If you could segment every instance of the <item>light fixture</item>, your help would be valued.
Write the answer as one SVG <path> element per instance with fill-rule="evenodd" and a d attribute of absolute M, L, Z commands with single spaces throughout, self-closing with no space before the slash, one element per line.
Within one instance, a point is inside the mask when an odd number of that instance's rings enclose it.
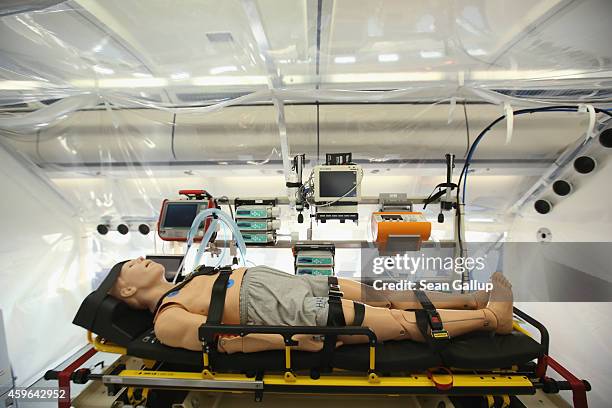
<path fill-rule="evenodd" d="M 148 235 L 150 231 L 150 229 L 149 225 L 145 224 L 140 224 L 138 227 L 139 232 L 143 235 Z"/>
<path fill-rule="evenodd" d="M 170 75 L 171 79 L 176 80 L 181 80 L 188 79 L 190 76 L 190 74 L 186 72 L 178 72 Z"/>
<path fill-rule="evenodd" d="M 547 200 L 543 199 L 538 199 L 540 200 L 535 201 L 534 205 L 535 211 L 542 215 L 547 214 L 551 211 L 553 206 L 551 202 Z"/>
<path fill-rule="evenodd" d="M 475 48 L 477 49 L 468 49 L 467 52 L 469 55 L 474 56 L 483 56 L 487 54 L 486 51 L 480 48 Z"/>
<path fill-rule="evenodd" d="M 98 224 L 96 228 L 97 232 L 101 235 L 106 235 L 109 231 L 109 226 L 105 224 Z"/>
<path fill-rule="evenodd" d="M 345 64 L 354 63 L 357 61 L 356 60 L 355 56 L 352 56 L 348 55 L 346 56 L 338 56 L 334 58 L 334 62 L 338 64 Z"/>
<path fill-rule="evenodd" d="M 468 218 L 467 220 L 468 222 L 477 223 L 492 223 L 496 221 L 492 218 L 483 217 L 477 218 L 479 217 L 475 217 L 471 218 Z"/>
<path fill-rule="evenodd" d="M 112 69 L 107 67 L 104 67 L 99 65 L 95 65 L 91 67 L 94 71 L 100 74 L 106 75 L 110 75 L 115 73 L 116 72 Z"/>
<path fill-rule="evenodd" d="M 612 128 L 609 128 L 600 133 L 599 137 L 599 141 L 602 146 L 606 148 L 612 148 Z"/>
<path fill-rule="evenodd" d="M 120 234 L 125 235 L 129 232 L 129 227 L 125 224 L 120 224 L 117 226 L 117 230 Z"/>
<path fill-rule="evenodd" d="M 420 51 L 420 56 L 423 58 L 429 58 L 427 59 L 436 58 L 441 58 L 443 57 L 443 53 L 439 51 Z"/>
<path fill-rule="evenodd" d="M 593 171 L 596 167 L 596 161 L 592 157 L 586 156 L 580 156 L 574 160 L 574 168 L 578 173 L 583 174 L 587 174 Z"/>
<path fill-rule="evenodd" d="M 553 184 L 552 188 L 555 193 L 560 196 L 566 196 L 570 194 L 572 190 L 572 186 L 568 181 L 564 180 L 558 180 L 553 183 Z"/>
<path fill-rule="evenodd" d="M 230 66 L 221 66 L 210 69 L 210 74 L 214 75 L 226 72 L 235 72 L 239 69 L 236 66 L 232 65 Z"/>
<path fill-rule="evenodd" d="M 397 54 L 382 54 L 378 55 L 378 61 L 381 62 L 394 62 L 399 60 L 399 55 Z"/>
<path fill-rule="evenodd" d="M 235 76 L 224 75 L 222 76 L 204 76 L 191 78 L 191 84 L 195 86 L 228 86 L 251 85 L 267 85 L 267 77 L 263 75 L 245 75 Z"/>
<path fill-rule="evenodd" d="M 104 78 L 97 80 L 83 79 L 70 81 L 71 85 L 78 88 L 93 88 L 97 87 L 104 88 L 122 88 L 155 87 L 162 87 L 168 85 L 168 79 L 160 78 L 150 77 L 152 78 Z"/>

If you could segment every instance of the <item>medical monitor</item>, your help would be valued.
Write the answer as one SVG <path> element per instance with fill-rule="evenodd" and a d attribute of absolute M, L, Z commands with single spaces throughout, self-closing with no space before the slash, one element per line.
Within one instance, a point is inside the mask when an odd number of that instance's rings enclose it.
<path fill-rule="evenodd" d="M 158 223 L 158 233 L 161 239 L 172 241 L 185 241 L 189 230 L 195 217 L 203 210 L 207 208 L 209 204 L 208 200 L 165 200 L 162 206 Z M 203 234 L 200 228 L 197 237 L 201 238 Z"/>
<path fill-rule="evenodd" d="M 314 197 L 316 203 L 335 202 L 357 202 L 360 197 L 360 185 L 361 171 L 359 167 L 355 165 L 324 165 L 315 167 L 313 176 L 314 186 Z"/>

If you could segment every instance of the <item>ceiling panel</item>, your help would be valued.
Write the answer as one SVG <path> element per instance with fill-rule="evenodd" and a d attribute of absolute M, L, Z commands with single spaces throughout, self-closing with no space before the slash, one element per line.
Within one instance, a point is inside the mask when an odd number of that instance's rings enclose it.
<path fill-rule="evenodd" d="M 593 89 L 612 78 L 612 50 L 605 39 L 612 36 L 612 27 L 600 16 L 612 14 L 612 2 L 605 0 L 576 1 L 568 0 L 509 0 L 505 1 L 461 0 L 451 2 L 440 0 L 285 0 L 281 2 L 273 0 L 186 0 L 171 3 L 161 0 L 73 0 L 45 10 L 4 17 L 0 21 L 0 103 L 64 97 L 75 93 L 98 92 L 153 106 L 195 104 L 217 101 L 245 93 L 268 89 L 271 77 L 280 76 L 281 81 L 271 81 L 284 87 L 308 91 L 318 88 L 342 90 L 425 88 L 443 99 L 455 93 L 458 87 L 520 89 L 541 88 L 543 83 L 556 89 L 578 87 L 577 78 L 588 78 Z M 267 45 L 253 35 L 253 28 L 259 24 L 264 28 Z"/>

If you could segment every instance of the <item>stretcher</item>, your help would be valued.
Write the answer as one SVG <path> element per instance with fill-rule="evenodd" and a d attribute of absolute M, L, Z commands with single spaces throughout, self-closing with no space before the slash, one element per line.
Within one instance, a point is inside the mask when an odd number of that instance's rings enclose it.
<path fill-rule="evenodd" d="M 70 382 L 83 383 L 91 380 L 100 381 L 110 394 L 123 393 L 126 403 L 141 403 L 148 407 L 169 406 L 168 399 L 179 401 L 190 390 L 205 391 L 252 392 L 256 401 L 260 401 L 266 393 L 381 395 L 444 395 L 455 398 L 480 396 L 483 406 L 517 406 L 517 396 L 535 394 L 538 389 L 548 393 L 557 393 L 561 390 L 572 390 L 575 407 L 587 407 L 586 392 L 591 388 L 587 381 L 578 379 L 548 355 L 549 334 L 543 325 L 519 309 L 514 308 L 514 330 L 509 336 L 478 332 L 451 339 L 438 351 L 427 344 L 407 340 L 380 342 L 368 327 L 315 327 L 224 325 L 210 319 L 198 329 L 203 351 L 199 352 L 165 346 L 157 339 L 153 330 L 153 315 L 148 311 L 136 310 L 108 295 L 104 284 L 85 299 L 73 322 L 88 330 L 88 341 L 93 347 L 62 372 L 48 371 L 45 378 L 58 379 L 60 388 L 69 389 Z M 285 350 L 227 354 L 217 351 L 214 339 L 220 334 L 245 336 L 252 333 L 280 334 L 285 340 Z M 292 336 L 299 334 L 331 336 L 350 335 L 366 335 L 370 341 L 366 344 L 344 345 L 335 349 L 312 352 L 294 350 Z M 137 369 L 128 369 L 127 364 L 117 363 L 100 375 L 78 367 L 98 351 L 142 358 L 142 366 Z M 547 376 L 548 367 L 566 379 L 558 382 Z M 523 326 L 530 326 L 540 332 L 538 341 Z M 70 407 L 70 401 L 59 401 L 60 407 Z"/>

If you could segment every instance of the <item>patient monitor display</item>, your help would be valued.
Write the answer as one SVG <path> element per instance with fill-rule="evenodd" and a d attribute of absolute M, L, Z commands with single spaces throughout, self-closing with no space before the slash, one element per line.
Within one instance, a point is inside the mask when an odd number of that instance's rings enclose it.
<path fill-rule="evenodd" d="M 161 239 L 172 241 L 186 241 L 187 235 L 193 221 L 198 213 L 207 208 L 209 204 L 208 200 L 167 200 L 163 203 L 158 224 L 158 232 Z M 202 238 L 204 232 L 200 229 L 196 237 Z"/>
<path fill-rule="evenodd" d="M 359 180 L 360 176 L 358 167 L 354 165 L 333 165 L 331 166 L 319 166 L 314 169 L 314 173 L 315 203 L 334 201 L 339 202 L 355 202 L 360 196 L 360 191 Z"/>
<path fill-rule="evenodd" d="M 194 203 L 173 203 L 167 207 L 163 225 L 167 228 L 189 228 L 194 219 L 197 214 L 199 205 Z"/>

